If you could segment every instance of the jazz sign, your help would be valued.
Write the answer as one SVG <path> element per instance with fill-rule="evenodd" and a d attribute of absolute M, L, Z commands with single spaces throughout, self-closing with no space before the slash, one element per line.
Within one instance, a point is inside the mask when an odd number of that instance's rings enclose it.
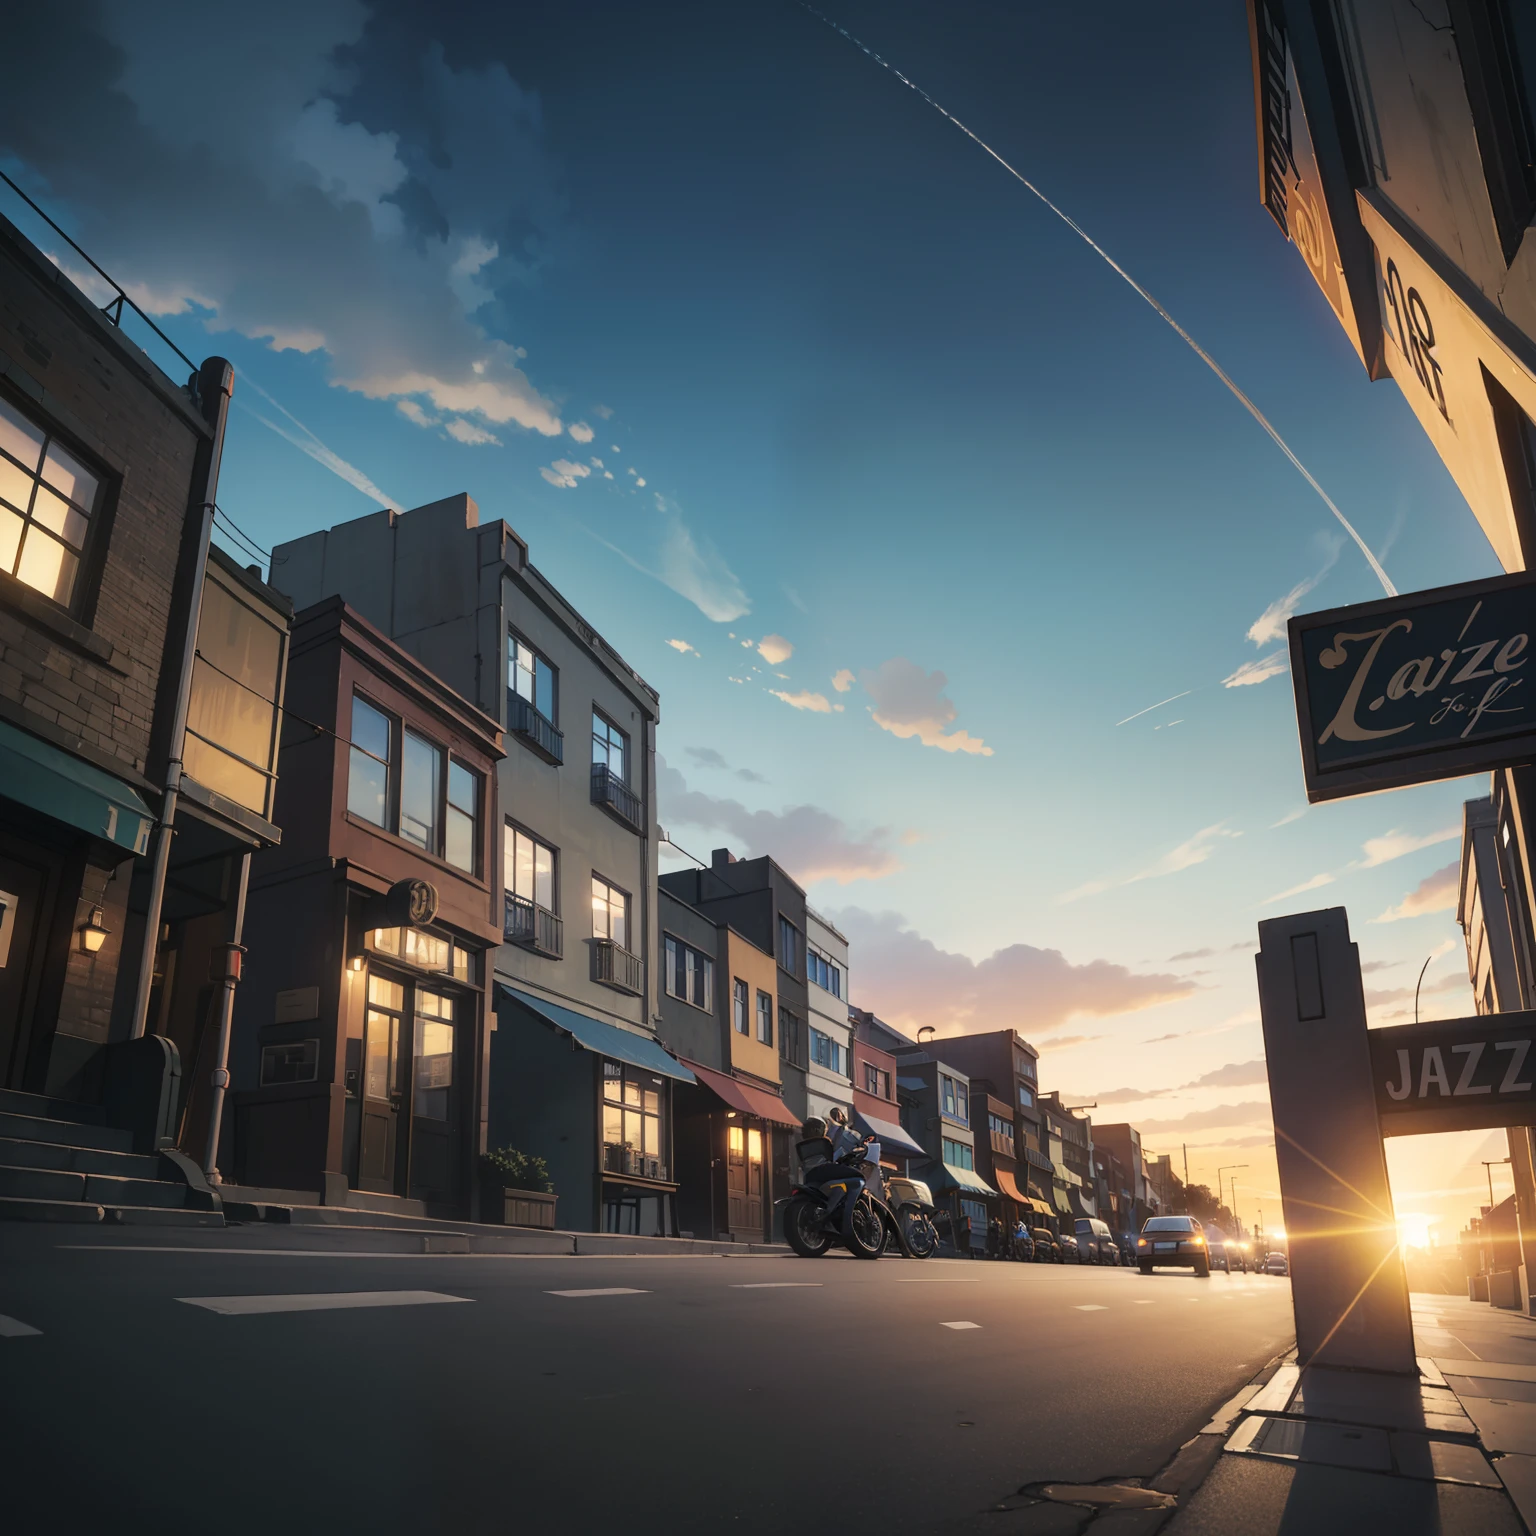
<path fill-rule="evenodd" d="M 1520 573 L 1291 618 L 1289 644 L 1307 797 L 1311 803 L 1525 763 L 1536 759 L 1536 671 L 1529 637 L 1536 626 L 1536 577 Z"/>
<path fill-rule="evenodd" d="M 1432 1021 L 1368 1031 L 1368 1037 L 1380 1129 L 1383 1136 L 1497 1128 L 1536 1123 L 1536 1012 L 1519 1011 L 1448 1021 Z"/>

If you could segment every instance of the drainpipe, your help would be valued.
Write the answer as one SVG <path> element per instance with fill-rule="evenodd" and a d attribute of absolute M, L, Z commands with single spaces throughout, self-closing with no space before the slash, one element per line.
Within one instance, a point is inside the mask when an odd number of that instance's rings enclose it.
<path fill-rule="evenodd" d="M 240 977 L 242 958 L 245 952 L 242 942 L 251 854 L 248 849 L 240 857 L 231 941 L 224 948 L 225 960 L 219 1005 L 219 1025 L 215 1066 L 211 1076 L 212 1092 L 205 1172 L 208 1183 L 216 1187 L 222 1183 L 217 1161 L 223 1111 L 230 1075 L 227 1068 L 232 1030 L 232 1015 L 235 989 Z"/>
<path fill-rule="evenodd" d="M 182 761 L 203 589 L 216 495 L 234 376 L 232 365 L 224 358 L 207 358 L 197 376 L 200 410 L 213 429 L 212 440 L 198 448 L 189 517 L 195 510 L 199 519 L 198 544 L 180 657 L 178 683 L 169 742 L 169 754 L 160 817 L 153 834 L 150 889 L 130 1035 L 135 1040 L 145 1034 L 161 923 L 170 853 L 183 766 Z"/>

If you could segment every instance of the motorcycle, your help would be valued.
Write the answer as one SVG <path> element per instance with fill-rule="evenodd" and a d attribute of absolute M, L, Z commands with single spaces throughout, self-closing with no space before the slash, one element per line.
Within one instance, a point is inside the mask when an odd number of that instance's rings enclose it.
<path fill-rule="evenodd" d="M 871 1191 L 863 1167 L 868 1160 L 878 1166 L 879 1144 L 871 1142 L 850 1149 L 834 1160 L 831 1142 L 823 1136 L 798 1143 L 803 1172 L 801 1182 L 793 1187 L 784 1202 L 783 1223 L 786 1241 L 797 1255 L 808 1258 L 822 1257 L 839 1241 L 859 1260 L 879 1259 L 893 1234 L 904 1254 L 911 1254 L 904 1233 L 889 1207 Z"/>
<path fill-rule="evenodd" d="M 885 1181 L 885 1199 L 903 1239 L 906 1255 L 916 1259 L 929 1259 L 936 1251 L 940 1239 L 933 1219 L 936 1208 L 928 1185 L 922 1181 L 905 1178 L 890 1178 Z"/>

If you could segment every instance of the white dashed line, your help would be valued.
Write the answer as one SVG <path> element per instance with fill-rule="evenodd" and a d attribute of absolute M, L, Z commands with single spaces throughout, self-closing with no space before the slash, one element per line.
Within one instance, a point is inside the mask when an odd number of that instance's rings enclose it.
<path fill-rule="evenodd" d="M 950 1329 L 960 1330 L 979 1329 L 981 1325 L 975 1323 L 970 1321 L 951 1321 L 941 1323 L 940 1325 Z"/>
<path fill-rule="evenodd" d="M 980 1283 L 979 1278 L 951 1277 L 925 1277 L 921 1278 L 902 1278 L 897 1283 L 950 1283 L 973 1284 Z"/>
<path fill-rule="evenodd" d="M 652 1294 L 647 1290 L 623 1287 L 551 1290 L 545 1294 L 568 1298 L 584 1298 L 623 1295 Z"/>
<path fill-rule="evenodd" d="M 471 1299 L 427 1291 L 403 1290 L 399 1291 L 192 1297 L 175 1298 L 180 1302 L 227 1316 L 271 1313 L 422 1305 L 467 1302 Z"/>
<path fill-rule="evenodd" d="M 0 1337 L 10 1337 L 41 1336 L 41 1330 L 35 1328 L 9 1316 L 0 1315 Z"/>
<path fill-rule="evenodd" d="M 821 1288 L 824 1283 L 820 1282 L 761 1282 L 757 1283 L 731 1283 L 727 1288 L 756 1289 L 785 1288 Z"/>
<path fill-rule="evenodd" d="M 1101 1305 L 1091 1304 L 1076 1305 L 1073 1309 L 1088 1312 L 1102 1310 L 1107 1310 L 1107 1308 Z"/>
<path fill-rule="evenodd" d="M 1145 1298 L 1143 1299 L 1137 1299 L 1133 1300 L 1133 1304 L 1138 1305 L 1148 1305 L 1155 1304 L 1155 1299 Z"/>

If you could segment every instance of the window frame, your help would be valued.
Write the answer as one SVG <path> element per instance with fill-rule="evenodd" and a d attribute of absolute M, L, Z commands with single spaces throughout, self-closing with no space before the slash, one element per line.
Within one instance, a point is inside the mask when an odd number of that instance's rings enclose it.
<path fill-rule="evenodd" d="M 557 918 L 560 914 L 560 850 L 527 827 L 508 817 L 504 817 L 503 868 L 503 894 L 530 901 L 535 907 L 546 911 Z M 534 847 L 535 889 L 537 884 L 537 850 L 542 849 L 551 855 L 551 896 L 553 904 L 547 907 L 538 902 L 535 893 L 525 896 L 515 888 L 516 846 L 515 839 L 520 836 L 527 839 Z M 507 867 L 509 853 L 515 878 L 512 884 L 507 883 Z"/>
<path fill-rule="evenodd" d="M 662 1179 L 666 1180 L 670 1165 L 671 1096 L 667 1080 L 644 1068 L 603 1056 L 600 1073 L 598 1098 L 599 1118 L 598 1134 L 600 1147 L 631 1147 L 641 1157 L 655 1157 L 660 1166 Z M 621 1137 L 631 1114 L 640 1118 L 641 1143 L 637 1149 L 629 1142 L 608 1140 L 606 1112 L 611 1109 L 619 1112 Z M 656 1121 L 656 1152 L 652 1154 L 644 1150 L 646 1120 Z M 611 1177 L 645 1177 L 607 1168 L 607 1157 L 603 1155 L 603 1172 Z M 639 1091 L 640 1101 L 632 1104 L 625 1091 L 632 1080 Z M 656 1110 L 645 1108 L 644 1097 L 647 1091 L 654 1091 L 657 1102 Z M 610 1083 L 617 1084 L 618 1096 L 608 1093 Z"/>
<path fill-rule="evenodd" d="M 663 987 L 666 995 L 712 1015 L 714 1009 L 714 959 L 675 934 L 663 932 Z M 700 1001 L 690 996 L 691 980 L 696 973 L 701 978 L 699 986 L 704 1000 Z M 690 960 L 699 962 L 697 970 L 690 964 Z"/>
<path fill-rule="evenodd" d="M 755 1030 L 754 1037 L 758 1043 L 771 1048 L 774 1044 L 774 1011 L 775 1001 L 772 995 L 759 988 L 756 992 L 754 1016 L 755 1020 Z"/>
<path fill-rule="evenodd" d="M 446 765 L 444 777 L 443 832 L 443 859 L 453 867 L 476 878 L 482 875 L 483 851 L 483 832 L 485 804 L 485 776 L 449 748 L 446 753 Z M 449 829 L 455 815 L 469 817 L 470 829 L 471 864 L 467 869 L 449 855 Z M 453 775 L 456 768 L 469 777 L 473 799 L 473 810 L 467 813 L 452 800 Z"/>
<path fill-rule="evenodd" d="M 804 944 L 806 976 L 807 982 L 815 984 L 841 1001 L 843 968 L 835 961 L 829 958 L 807 940 Z"/>
<path fill-rule="evenodd" d="M 351 692 L 351 708 L 347 724 L 348 770 L 347 814 L 377 830 L 396 835 L 399 764 L 399 748 L 402 726 L 399 716 L 385 708 L 364 690 L 354 685 Z M 363 812 L 354 810 L 351 801 L 351 779 L 352 753 L 360 753 L 375 763 L 383 763 L 385 771 L 384 821 L 376 822 Z M 381 761 L 369 748 L 352 739 L 356 728 L 356 707 L 359 701 L 384 720 L 389 740 L 389 757 Z"/>
<path fill-rule="evenodd" d="M 778 915 L 777 950 L 777 965 L 795 980 L 803 980 L 805 944 L 803 933 L 781 910 Z M 792 963 L 787 964 L 785 952 L 787 948 L 798 952 L 787 957 Z"/>
<path fill-rule="evenodd" d="M 780 1060 L 803 1070 L 809 1065 L 807 1034 L 807 1022 L 780 1001 L 778 1013 L 779 1047 Z"/>
<path fill-rule="evenodd" d="M 601 884 L 607 893 L 606 903 L 609 910 L 608 934 L 597 933 L 595 919 L 596 909 L 595 900 L 592 908 L 594 919 L 592 937 L 597 940 L 606 940 L 627 953 L 633 953 L 629 944 L 633 898 L 631 893 L 616 884 L 594 869 L 591 874 L 594 899 L 597 894 L 596 887 Z M 614 896 L 622 897 L 624 936 L 622 940 L 613 939 L 611 910 Z"/>
<path fill-rule="evenodd" d="M 509 624 L 506 631 L 506 694 L 520 698 L 553 727 L 558 729 L 559 700 L 559 670 L 542 651 L 513 626 Z M 516 667 L 513 652 L 514 644 L 526 648 L 533 658 L 534 697 L 530 697 L 519 692 L 515 685 Z M 537 701 L 538 683 L 538 667 L 541 662 L 550 674 L 551 711 L 547 713 L 540 709 Z"/>
<path fill-rule="evenodd" d="M 626 788 L 631 788 L 631 735 L 619 726 L 594 702 L 592 709 L 592 766 L 604 766 L 608 775 Z M 612 768 L 612 736 L 617 736 L 622 757 L 623 772 L 615 775 Z M 606 728 L 607 735 L 603 743 L 604 752 L 601 759 L 598 755 L 598 722 Z"/>
<path fill-rule="evenodd" d="M 746 1037 L 750 1037 L 751 1029 L 750 1006 L 751 1002 L 751 990 L 746 980 L 739 977 L 732 977 L 732 1027 L 734 1032 Z"/>

